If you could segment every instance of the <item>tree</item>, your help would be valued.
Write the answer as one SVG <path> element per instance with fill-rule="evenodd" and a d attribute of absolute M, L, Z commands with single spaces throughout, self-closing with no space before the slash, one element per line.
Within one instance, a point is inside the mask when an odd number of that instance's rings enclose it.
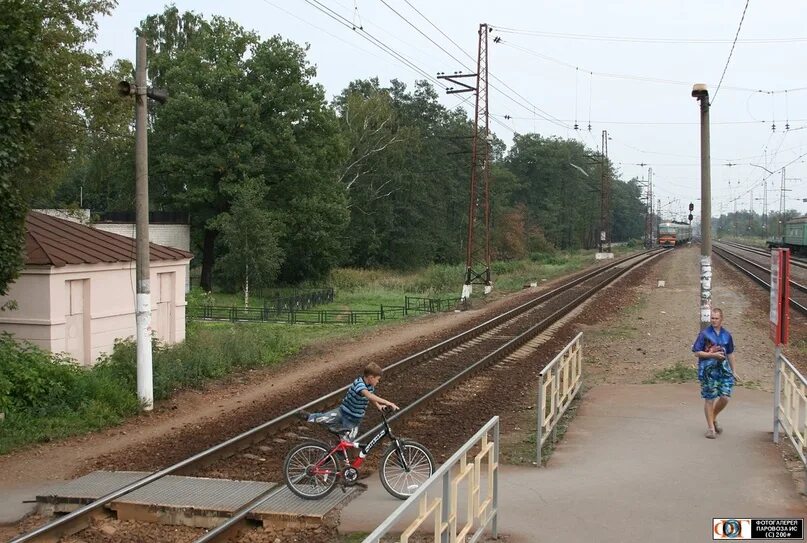
<path fill-rule="evenodd" d="M 193 231 L 201 232 L 198 241 L 202 254 L 202 288 L 211 290 L 219 231 L 216 227 L 217 216 L 230 211 L 233 196 L 244 179 L 256 179 L 266 187 L 264 205 L 282 224 L 280 243 L 284 259 L 280 269 L 281 279 L 292 281 L 320 276 L 338 262 L 341 252 L 341 234 L 347 222 L 346 199 L 337 181 L 337 168 L 345 155 L 335 116 L 325 102 L 323 88 L 311 82 L 316 70 L 307 63 L 304 48 L 276 36 L 261 42 L 257 35 L 226 19 L 214 16 L 209 22 L 194 14 L 179 15 L 170 7 L 162 16 L 150 17 L 143 24 L 143 32 L 159 41 L 151 44 L 159 82 L 170 92 L 172 99 L 155 111 L 150 153 L 153 158 L 153 195 L 158 206 L 188 211 Z"/>
<path fill-rule="evenodd" d="M 114 3 L 106 0 L 40 0 L 36 2 L 21 0 L 0 0 L 0 136 L 0 294 L 4 294 L 23 266 L 24 218 L 31 201 L 52 191 L 83 127 L 80 121 L 81 97 L 89 71 L 101 65 L 100 56 L 87 52 L 86 43 L 94 38 L 96 29 L 95 18 L 99 13 L 108 13 Z"/>
<path fill-rule="evenodd" d="M 239 185 L 233 186 L 230 190 L 234 192 L 230 210 L 217 216 L 211 226 L 220 231 L 222 243 L 226 250 L 225 254 L 217 260 L 216 265 L 223 275 L 244 292 L 244 304 L 248 308 L 250 287 L 261 287 L 270 284 L 276 277 L 283 259 L 283 253 L 278 244 L 280 224 L 278 220 L 264 208 L 263 204 L 267 190 L 262 180 L 248 179 Z"/>

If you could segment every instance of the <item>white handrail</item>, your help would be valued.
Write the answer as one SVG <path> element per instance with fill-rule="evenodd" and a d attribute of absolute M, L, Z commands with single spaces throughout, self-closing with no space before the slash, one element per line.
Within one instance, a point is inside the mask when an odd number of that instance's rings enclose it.
<path fill-rule="evenodd" d="M 494 538 L 498 537 L 498 468 L 499 446 L 499 416 L 494 416 L 435 472 L 418 490 L 403 503 L 369 535 L 364 539 L 362 543 L 379 543 L 381 539 L 411 508 L 419 507 L 418 517 L 402 531 L 399 541 L 405 543 L 409 542 L 409 537 L 431 518 L 434 524 L 434 543 L 440 543 L 460 541 L 478 542 L 489 526 Z M 466 500 L 468 515 L 465 525 L 458 527 L 459 495 L 458 488 L 465 479 L 468 483 Z M 487 491 L 482 493 L 482 466 L 484 459 L 487 466 Z M 480 449 L 469 463 L 467 456 L 468 452 L 479 445 Z"/>
<path fill-rule="evenodd" d="M 556 438 L 556 426 L 581 388 L 582 382 L 582 363 L 581 332 L 545 367 L 539 372 L 538 395 L 536 407 L 537 422 L 536 427 L 536 465 L 540 467 L 542 463 L 542 447 L 549 437 Z"/>
<path fill-rule="evenodd" d="M 779 444 L 780 436 L 780 429 L 788 436 L 803 464 L 807 467 L 807 380 L 777 348 L 775 364 L 774 417 L 773 441 Z M 807 481 L 804 489 L 807 491 Z"/>

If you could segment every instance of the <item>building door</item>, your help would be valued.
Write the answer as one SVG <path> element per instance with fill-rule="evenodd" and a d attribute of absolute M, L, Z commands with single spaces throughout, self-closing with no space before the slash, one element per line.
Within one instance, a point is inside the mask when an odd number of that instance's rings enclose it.
<path fill-rule="evenodd" d="M 157 273 L 159 289 L 157 300 L 157 336 L 162 342 L 170 344 L 175 342 L 174 303 L 174 292 L 175 272 Z"/>
<path fill-rule="evenodd" d="M 66 284 L 65 344 L 65 351 L 81 364 L 86 365 L 90 363 L 90 351 L 88 338 L 90 334 L 89 311 L 87 304 L 89 300 L 87 289 L 89 280 L 68 280 Z"/>

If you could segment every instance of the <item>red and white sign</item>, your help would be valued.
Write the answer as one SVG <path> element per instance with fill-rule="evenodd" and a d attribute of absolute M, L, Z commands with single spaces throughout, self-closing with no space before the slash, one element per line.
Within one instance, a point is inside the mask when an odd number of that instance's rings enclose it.
<path fill-rule="evenodd" d="M 790 289 L 789 285 L 790 267 L 790 249 L 772 249 L 771 254 L 770 308 L 770 336 L 776 345 L 786 344 L 789 337 L 789 299 Z"/>

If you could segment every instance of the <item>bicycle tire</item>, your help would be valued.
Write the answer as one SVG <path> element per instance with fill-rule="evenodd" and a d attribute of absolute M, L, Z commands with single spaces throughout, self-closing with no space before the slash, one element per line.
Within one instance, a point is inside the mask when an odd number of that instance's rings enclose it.
<path fill-rule="evenodd" d="M 312 500 L 321 499 L 334 490 L 338 479 L 339 464 L 333 455 L 329 455 L 331 447 L 320 441 L 309 440 L 298 444 L 290 450 L 284 461 L 283 468 L 283 475 L 286 485 L 294 494 L 303 499 Z M 313 476 L 305 474 L 307 467 L 328 455 L 322 466 L 333 471 L 334 475 L 326 479 L 321 476 Z"/>
<path fill-rule="evenodd" d="M 386 449 L 380 461 L 379 474 L 382 484 L 387 492 L 398 499 L 405 500 L 426 482 L 435 471 L 436 466 L 433 456 L 427 448 L 418 442 L 407 440 L 397 440 Z M 399 444 L 410 468 L 408 472 L 403 469 L 398 454 L 398 444 Z"/>

